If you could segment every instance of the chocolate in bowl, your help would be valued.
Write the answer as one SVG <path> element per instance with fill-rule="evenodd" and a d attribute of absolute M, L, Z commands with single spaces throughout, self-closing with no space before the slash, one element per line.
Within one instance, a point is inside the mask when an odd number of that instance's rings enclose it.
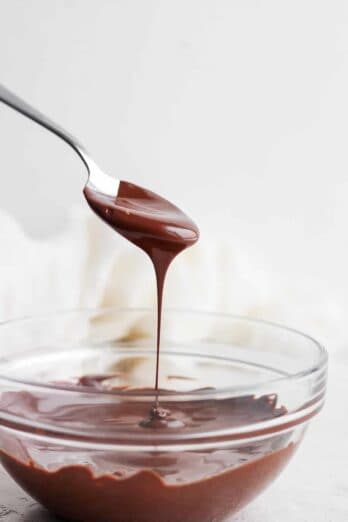
<path fill-rule="evenodd" d="M 125 332 L 129 323 L 150 324 L 151 313 L 146 311 L 99 310 L 76 312 L 12 323 L 0 326 L 0 338 L 5 352 L 0 363 L 0 426 L 1 460 L 5 468 L 24 490 L 55 514 L 67 520 L 92 522 L 161 521 L 213 522 L 223 520 L 247 504 L 279 474 L 300 443 L 310 419 L 322 407 L 326 378 L 326 353 L 318 343 L 299 333 L 273 325 L 229 316 L 193 313 L 166 312 L 169 322 L 164 328 L 159 399 L 161 408 L 167 412 L 161 425 L 145 425 L 155 399 L 152 388 L 155 354 L 145 326 L 140 340 L 125 339 Z M 173 335 L 172 323 L 181 327 L 181 343 L 174 343 L 180 332 Z"/>

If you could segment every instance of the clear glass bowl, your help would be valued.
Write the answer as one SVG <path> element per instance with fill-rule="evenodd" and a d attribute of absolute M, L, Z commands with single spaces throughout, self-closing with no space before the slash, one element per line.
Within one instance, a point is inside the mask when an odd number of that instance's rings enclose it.
<path fill-rule="evenodd" d="M 327 364 L 327 355 L 323 347 L 313 339 L 296 331 L 270 323 L 225 315 L 196 312 L 164 311 L 160 372 L 160 405 L 174 414 L 164 429 L 146 428 L 142 423 L 155 401 L 153 388 L 155 368 L 154 314 L 147 310 L 100 309 L 74 311 L 46 317 L 9 322 L 0 326 L 1 355 L 0 362 L 0 453 L 2 464 L 22 488 L 51 511 L 67 520 L 90 522 L 197 522 L 217 522 L 225 519 L 248 503 L 276 477 L 298 446 L 311 419 L 322 407 L 325 393 Z M 96 390 L 90 382 L 99 383 L 94 374 L 108 377 Z M 81 383 L 78 378 L 92 375 Z"/>

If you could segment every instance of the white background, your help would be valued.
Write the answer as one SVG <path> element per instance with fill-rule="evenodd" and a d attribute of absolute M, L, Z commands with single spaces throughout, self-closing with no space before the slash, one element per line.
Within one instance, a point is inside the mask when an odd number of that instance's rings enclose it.
<path fill-rule="evenodd" d="M 152 188 L 177 201 L 197 219 L 205 236 L 213 235 L 214 225 L 219 224 L 229 240 L 242 242 L 261 264 L 294 280 L 299 275 L 314 279 L 319 294 L 328 288 L 343 296 L 348 292 L 348 207 L 348 3 L 344 0 L 245 1 L 199 0 L 158 1 L 142 0 L 0 0 L 0 80 L 76 134 L 108 172 Z M 0 207 L 11 211 L 30 233 L 40 235 L 64 228 L 72 202 L 83 204 L 81 190 L 85 177 L 82 166 L 66 146 L 7 109 L 0 107 Z"/>
<path fill-rule="evenodd" d="M 314 301 L 326 301 L 329 294 L 348 302 L 348 23 L 348 0 L 157 0 L 0 0 L 0 80 L 79 137 L 106 171 L 156 190 L 186 208 L 200 225 L 205 239 L 224 234 L 232 244 L 242 245 L 255 269 L 287 278 L 289 285 L 301 283 L 314 286 Z M 0 209 L 11 212 L 29 234 L 39 237 L 58 234 L 68 226 L 72 205 L 84 205 L 81 192 L 86 175 L 80 162 L 64 144 L 0 105 Z M 336 384 L 346 383 L 346 344 L 337 355 L 331 376 L 331 401 L 313 439 L 309 439 L 303 460 L 300 454 L 275 488 L 239 520 L 270 520 L 272 510 L 275 522 L 287 516 L 290 522 L 343 522 L 347 520 L 347 485 L 345 469 L 347 429 L 338 407 L 346 392 Z M 19 509 L 22 493 L 3 478 L 0 485 L 8 509 Z M 345 311 L 339 330 L 346 336 Z M 329 431 L 341 438 L 328 443 Z M 10 512 L 7 519 L 17 521 L 17 514 Z"/>

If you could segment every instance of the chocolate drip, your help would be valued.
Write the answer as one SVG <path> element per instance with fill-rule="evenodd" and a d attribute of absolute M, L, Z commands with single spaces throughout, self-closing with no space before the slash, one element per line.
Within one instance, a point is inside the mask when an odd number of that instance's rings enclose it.
<path fill-rule="evenodd" d="M 117 197 L 113 198 L 86 187 L 84 193 L 89 205 L 98 216 L 120 234 L 141 249 L 150 257 L 155 271 L 157 287 L 157 325 L 156 348 L 156 367 L 154 388 L 156 393 L 155 411 L 160 411 L 158 397 L 161 329 L 163 294 L 166 273 L 173 259 L 181 252 L 195 243 L 199 237 L 199 232 L 197 227 L 191 219 L 175 205 L 153 192 L 133 184 L 122 181 L 119 187 Z M 152 412 L 145 421 L 149 422 L 151 418 L 157 425 L 160 417 Z"/>

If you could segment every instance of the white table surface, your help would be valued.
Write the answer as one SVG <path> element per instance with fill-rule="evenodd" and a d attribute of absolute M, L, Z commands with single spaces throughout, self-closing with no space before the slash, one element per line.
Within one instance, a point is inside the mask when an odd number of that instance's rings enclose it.
<path fill-rule="evenodd" d="M 330 377 L 328 397 L 325 408 L 318 418 L 314 420 L 301 447 L 285 471 L 269 489 L 238 515 L 233 518 L 233 522 L 347 522 L 348 518 L 348 408 L 347 404 L 348 390 L 348 360 L 338 355 L 335 362 L 330 364 Z M 58 520 L 51 516 L 29 497 L 8 477 L 4 471 L 0 471 L 0 522 L 53 522 Z M 340 410 L 339 404 L 344 405 Z"/>

